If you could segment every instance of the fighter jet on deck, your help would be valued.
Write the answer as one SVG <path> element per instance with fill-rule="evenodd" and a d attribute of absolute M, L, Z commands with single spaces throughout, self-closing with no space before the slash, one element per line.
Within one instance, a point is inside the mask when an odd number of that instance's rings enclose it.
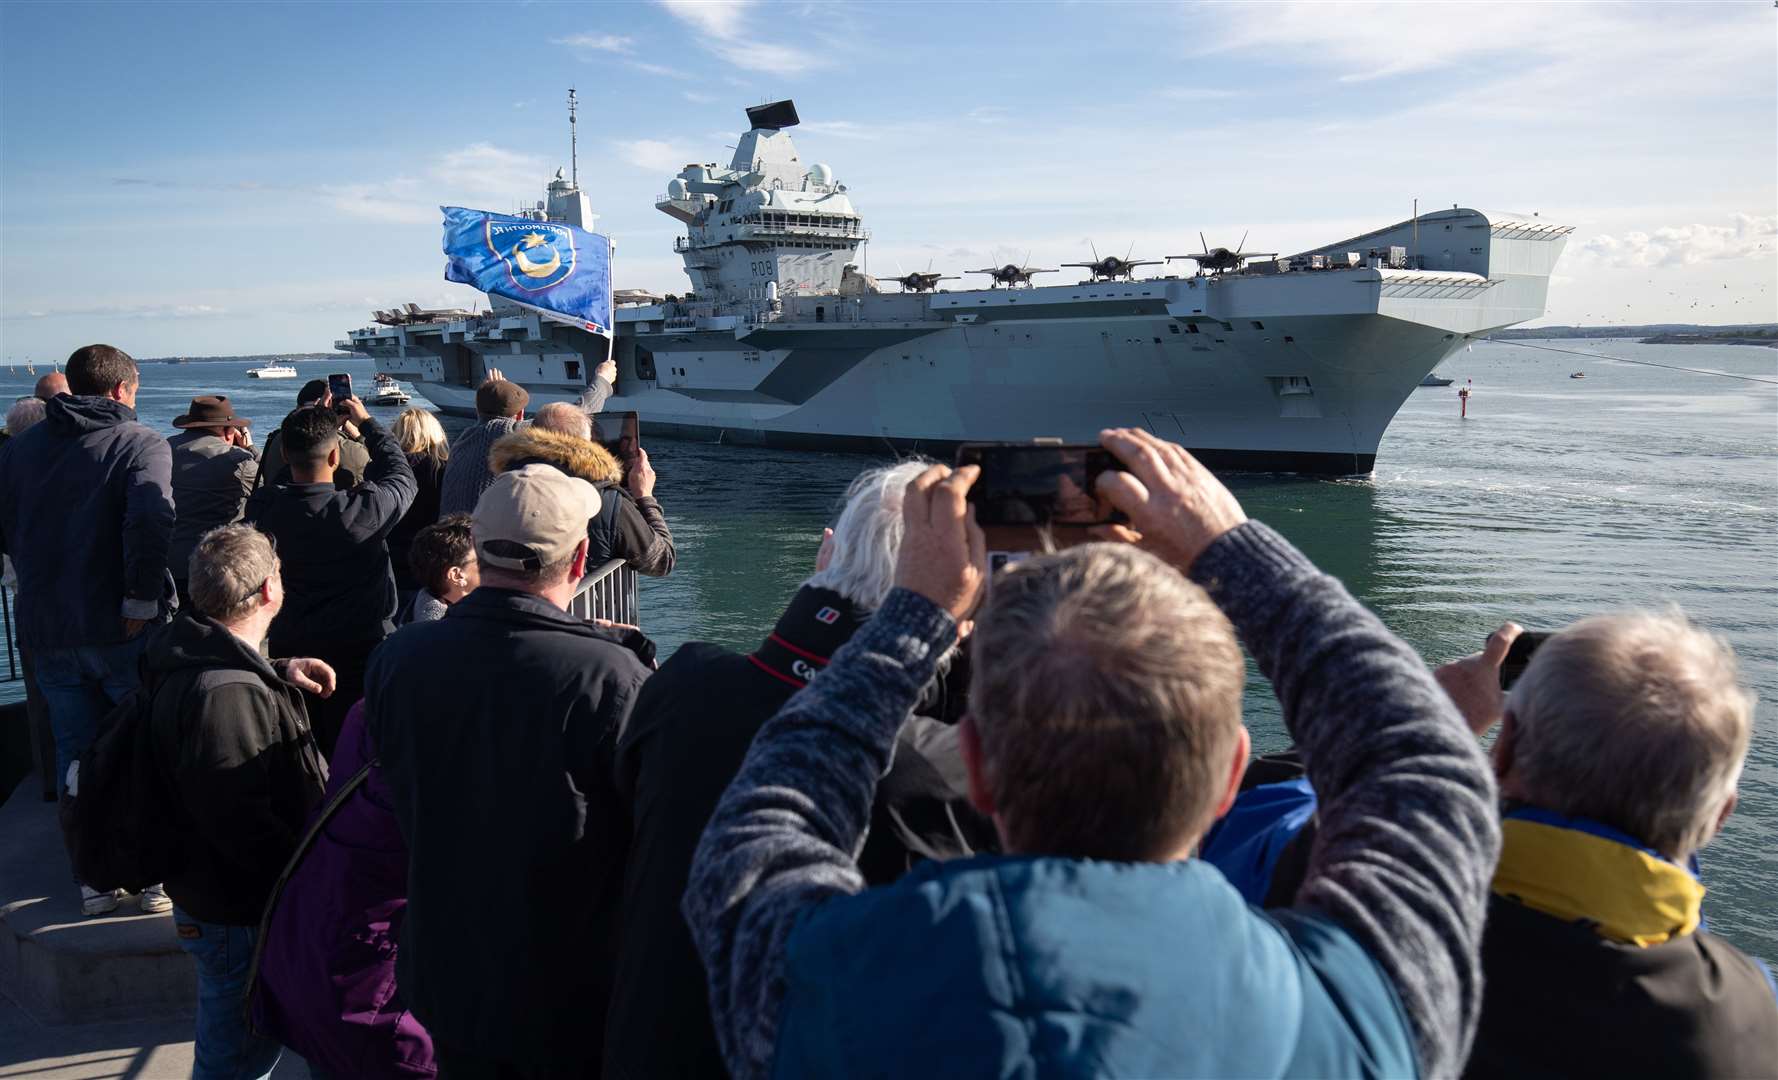
<path fill-rule="evenodd" d="M 1121 279 L 1131 279 L 1135 269 L 1143 265 L 1160 265 L 1164 260 L 1131 260 L 1128 253 L 1133 252 L 1133 243 L 1123 259 L 1113 255 L 1101 258 L 1097 253 L 1096 246 L 1088 242 L 1093 254 L 1093 261 L 1089 263 L 1062 263 L 1066 267 L 1078 267 L 1088 269 L 1093 281 Z"/>
<path fill-rule="evenodd" d="M 1197 261 L 1201 271 L 1218 275 L 1230 271 L 1239 271 L 1248 259 L 1255 258 L 1276 257 L 1278 253 L 1244 252 L 1244 246 L 1248 233 L 1244 232 L 1241 243 L 1232 251 L 1225 247 L 1209 248 L 1201 231 L 1200 240 L 1204 250 L 1199 253 L 1167 256 L 1167 260 L 1180 259 L 1189 259 Z"/>

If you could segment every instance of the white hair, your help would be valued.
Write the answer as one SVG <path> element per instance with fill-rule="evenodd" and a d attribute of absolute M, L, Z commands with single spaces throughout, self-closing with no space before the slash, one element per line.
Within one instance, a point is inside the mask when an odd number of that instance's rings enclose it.
<path fill-rule="evenodd" d="M 905 486 L 932 464 L 928 459 L 911 458 L 895 464 L 868 469 L 853 480 L 846 491 L 844 507 L 834 527 L 829 565 L 806 580 L 804 585 L 831 589 L 867 611 L 878 608 L 893 587 L 895 570 L 904 533 L 902 509 Z"/>
<path fill-rule="evenodd" d="M 1736 787 L 1749 746 L 1754 700 L 1739 678 L 1735 654 L 1726 641 L 1699 628 L 1680 613 L 1631 612 L 1587 618 L 1561 631 L 1540 647 L 1510 695 L 1508 707 L 1517 729 L 1517 743 L 1509 769 L 1527 799 L 1559 813 L 1590 818 L 1621 830 L 1670 857 L 1682 857 L 1707 843 Z"/>
<path fill-rule="evenodd" d="M 592 438 L 591 418 L 574 404 L 563 402 L 553 402 L 543 406 L 536 411 L 532 420 L 534 427 L 587 440 Z"/>
<path fill-rule="evenodd" d="M 21 398 L 9 408 L 5 416 L 5 431 L 10 436 L 15 437 L 20 435 L 45 417 L 46 403 L 42 400 L 33 396 Z"/>

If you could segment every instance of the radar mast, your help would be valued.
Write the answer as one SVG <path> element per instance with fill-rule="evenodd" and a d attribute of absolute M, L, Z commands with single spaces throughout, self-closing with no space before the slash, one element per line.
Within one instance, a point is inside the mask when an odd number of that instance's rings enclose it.
<path fill-rule="evenodd" d="M 577 101 L 575 88 L 570 88 L 568 92 L 568 104 L 571 139 L 571 183 L 578 190 L 577 167 L 577 129 L 576 125 Z"/>

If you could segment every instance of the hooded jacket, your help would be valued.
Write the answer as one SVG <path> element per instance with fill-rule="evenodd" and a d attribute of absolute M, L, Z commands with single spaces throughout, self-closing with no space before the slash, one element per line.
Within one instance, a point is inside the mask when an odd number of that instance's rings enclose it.
<path fill-rule="evenodd" d="M 151 720 L 156 760 L 168 781 L 169 815 L 178 835 L 176 870 L 165 877 L 166 891 L 182 909 L 203 922 L 256 927 L 274 882 L 295 848 L 308 815 L 320 802 L 328 773 L 308 723 L 302 693 L 279 676 L 272 664 L 223 626 L 203 616 L 182 615 L 153 634 L 146 646 L 143 671 L 153 697 Z"/>
<path fill-rule="evenodd" d="M 604 502 L 599 516 L 589 523 L 589 569 L 596 568 L 610 559 L 621 559 L 639 573 L 656 577 L 669 575 L 675 564 L 675 547 L 659 503 L 652 496 L 634 497 L 623 487 L 624 471 L 614 456 L 597 442 L 530 426 L 518 430 L 496 442 L 487 456 L 494 475 L 535 463 L 547 463 L 568 474 L 588 481 L 598 489 Z"/>
<path fill-rule="evenodd" d="M 61 395 L 47 403 L 45 420 L 0 446 L 0 551 L 12 557 L 19 577 L 19 642 L 31 650 L 112 644 L 125 640 L 123 618 L 150 619 L 158 615 L 167 584 L 168 550 L 175 517 L 171 486 L 171 455 L 166 440 L 138 421 L 133 409 L 107 397 Z"/>

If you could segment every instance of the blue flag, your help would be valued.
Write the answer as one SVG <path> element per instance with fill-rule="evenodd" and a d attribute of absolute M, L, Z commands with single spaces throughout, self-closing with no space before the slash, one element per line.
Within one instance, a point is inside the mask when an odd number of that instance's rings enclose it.
<path fill-rule="evenodd" d="M 443 250 L 447 257 L 445 280 L 464 283 L 547 313 L 565 316 L 590 331 L 609 335 L 612 306 L 609 238 L 570 225 L 453 207 L 441 207 L 444 215 Z"/>

